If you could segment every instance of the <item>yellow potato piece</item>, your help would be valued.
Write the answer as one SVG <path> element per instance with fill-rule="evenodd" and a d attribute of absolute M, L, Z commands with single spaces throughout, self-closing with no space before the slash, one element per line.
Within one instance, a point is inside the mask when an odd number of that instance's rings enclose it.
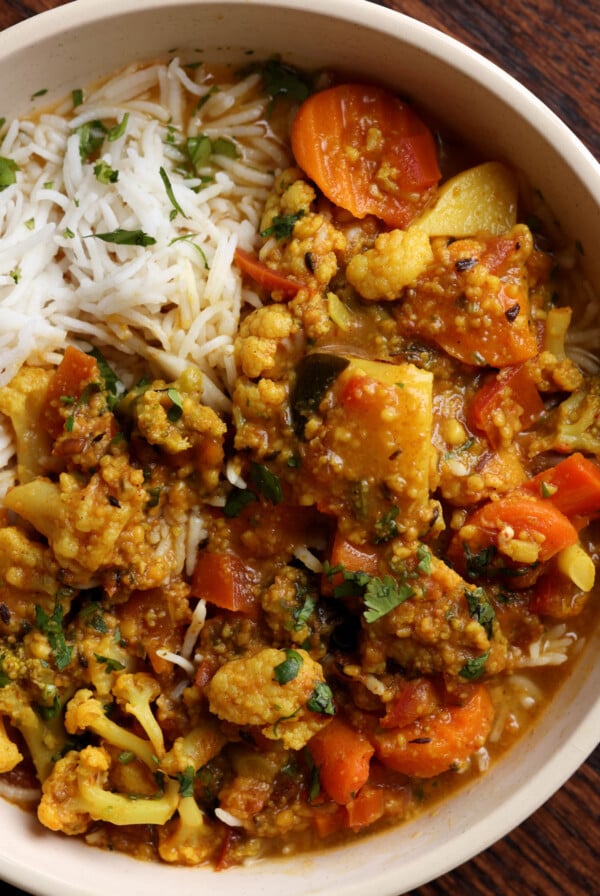
<path fill-rule="evenodd" d="M 516 177 L 508 167 L 499 162 L 488 162 L 462 172 L 449 180 L 441 187 L 436 202 L 411 226 L 424 232 L 429 236 L 469 237 L 481 232 L 486 232 L 496 235 L 506 232 L 516 224 L 518 192 Z"/>

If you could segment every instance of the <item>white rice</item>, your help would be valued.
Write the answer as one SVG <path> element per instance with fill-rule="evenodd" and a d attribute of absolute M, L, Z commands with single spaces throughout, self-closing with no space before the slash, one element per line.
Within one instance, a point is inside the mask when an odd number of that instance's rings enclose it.
<path fill-rule="evenodd" d="M 265 126 L 267 98 L 261 96 L 257 73 L 211 90 L 202 68 L 188 70 L 177 61 L 129 68 L 84 95 L 84 102 L 73 109 L 71 99 L 33 121 L 11 121 L 0 143 L 0 155 L 17 163 L 16 183 L 0 192 L 0 386 L 8 383 L 24 363 L 57 363 L 67 342 L 104 349 L 113 363 L 122 357 L 122 376 L 142 358 L 154 374 L 172 380 L 192 363 L 205 373 L 205 400 L 218 411 L 229 408 L 228 391 L 234 379 L 233 343 L 243 305 L 259 306 L 259 295 L 243 287 L 232 257 L 237 246 L 253 250 L 263 206 L 276 169 L 290 163 L 285 148 Z M 201 133 L 234 141 L 239 151 L 238 159 L 215 155 L 200 174 L 214 179 L 203 187 L 200 178 L 183 176 L 179 144 Z M 115 140 L 104 139 L 100 159 L 120 174 L 116 183 L 102 184 L 93 172 L 96 162 L 82 161 L 77 126 L 99 120 L 111 129 L 129 115 L 124 133 Z M 145 247 L 110 244 L 89 235 L 113 232 L 117 229 L 140 230 L 157 241 Z M 0 470 L 7 467 L 15 451 L 6 421 L 0 420 Z M 183 213 L 176 213 L 159 171 L 165 169 L 175 198 Z M 208 97 L 188 122 L 187 108 Z M 0 481 L 0 495 L 8 485 Z"/>

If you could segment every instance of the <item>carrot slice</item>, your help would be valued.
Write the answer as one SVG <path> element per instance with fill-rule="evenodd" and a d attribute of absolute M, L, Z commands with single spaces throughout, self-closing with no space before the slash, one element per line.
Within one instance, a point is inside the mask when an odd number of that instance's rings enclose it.
<path fill-rule="evenodd" d="M 600 514 L 600 464 L 577 452 L 561 461 L 557 465 L 538 474 L 522 486 L 534 494 L 547 499 L 559 510 L 568 517 L 582 516 L 587 517 Z"/>
<path fill-rule="evenodd" d="M 242 272 L 260 286 L 271 292 L 281 292 L 287 297 L 293 297 L 303 285 L 289 278 L 270 268 L 253 255 L 237 247 L 235 251 L 235 261 Z"/>
<path fill-rule="evenodd" d="M 441 177 L 433 138 L 429 129 L 410 107 L 384 88 L 363 84 L 343 84 L 313 94 L 300 107 L 292 125 L 291 138 L 293 153 L 298 164 L 330 200 L 360 219 L 371 213 L 392 227 L 406 227 L 426 204 Z"/>
<path fill-rule="evenodd" d="M 516 491 L 494 501 L 489 501 L 468 517 L 466 524 L 457 535 L 451 546 L 449 556 L 460 563 L 460 559 L 463 554 L 462 545 L 466 544 L 472 555 L 485 548 L 493 545 L 503 554 L 526 566 L 547 561 L 564 548 L 576 543 L 578 539 L 577 530 L 568 518 L 549 501 Z M 535 560 L 520 560 L 512 554 L 509 546 L 513 539 L 536 547 Z"/>
<path fill-rule="evenodd" d="M 346 805 L 355 797 L 369 777 L 369 765 L 374 749 L 367 738 L 338 717 L 334 717 L 328 725 L 311 738 L 308 748 L 319 771 L 321 785 L 330 798 L 339 804 Z"/>
<path fill-rule="evenodd" d="M 486 742 L 495 712 L 486 687 L 479 684 L 475 689 L 470 701 L 463 706 L 448 706 L 405 727 L 382 731 L 376 731 L 373 735 L 377 756 L 388 767 L 407 775 L 422 778 L 434 777 L 450 769 L 454 764 L 463 762 Z"/>

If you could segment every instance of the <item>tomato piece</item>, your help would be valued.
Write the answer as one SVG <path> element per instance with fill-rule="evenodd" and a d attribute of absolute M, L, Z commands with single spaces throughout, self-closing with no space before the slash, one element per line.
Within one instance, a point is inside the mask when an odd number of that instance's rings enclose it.
<path fill-rule="evenodd" d="M 538 474 L 524 484 L 523 488 L 550 501 L 555 507 L 568 517 L 590 517 L 600 513 L 600 464 L 577 452 L 561 461 L 557 465 Z"/>
<path fill-rule="evenodd" d="M 385 715 L 380 721 L 381 727 L 386 729 L 403 727 L 414 722 L 421 717 L 434 713 L 440 705 L 439 697 L 433 685 L 428 679 L 418 678 L 406 684 L 395 701 L 388 707 Z"/>
<path fill-rule="evenodd" d="M 430 130 L 409 105 L 384 88 L 363 84 L 342 84 L 313 94 L 300 106 L 292 125 L 291 135 L 292 149 L 297 163 L 332 202 L 360 219 L 371 213 L 391 227 L 406 227 L 427 203 L 441 177 L 434 140 Z"/>
<path fill-rule="evenodd" d="M 199 599 L 203 599 L 215 606 L 227 610 L 253 616 L 259 609 L 249 573 L 240 559 L 232 553 L 212 553 L 202 550 L 198 555 L 191 582 L 191 595 Z"/>
<path fill-rule="evenodd" d="M 468 422 L 471 429 L 485 434 L 492 447 L 496 448 L 502 443 L 498 427 L 494 420 L 494 413 L 501 411 L 507 416 L 518 412 L 521 430 L 528 430 L 544 412 L 544 405 L 537 388 L 528 371 L 525 364 L 507 366 L 484 384 L 475 395 L 469 407 Z"/>
<path fill-rule="evenodd" d="M 303 285 L 289 278 L 270 268 L 256 257 L 238 247 L 235 251 L 235 261 L 242 272 L 256 283 L 271 293 L 280 292 L 286 297 L 293 297 Z"/>

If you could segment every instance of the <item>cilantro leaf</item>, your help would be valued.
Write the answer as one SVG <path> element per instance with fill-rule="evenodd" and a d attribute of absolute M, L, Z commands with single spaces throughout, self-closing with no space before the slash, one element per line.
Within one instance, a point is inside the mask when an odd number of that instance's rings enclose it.
<path fill-rule="evenodd" d="M 111 410 L 117 400 L 126 389 L 115 372 L 108 363 L 99 349 L 93 347 L 88 354 L 96 359 L 103 383 L 104 391 L 112 398 L 108 403 Z"/>
<path fill-rule="evenodd" d="M 102 145 L 107 133 L 107 129 L 103 123 L 98 120 L 85 123 L 76 129 L 75 133 L 79 136 L 79 150 L 82 161 L 89 159 Z"/>
<path fill-rule="evenodd" d="M 335 708 L 333 702 L 333 695 L 329 686 L 324 682 L 318 682 L 306 704 L 307 708 L 312 712 L 329 715 L 335 715 Z"/>
<path fill-rule="evenodd" d="M 124 664 L 114 658 L 101 655 L 94 653 L 94 656 L 98 663 L 104 664 L 108 672 L 117 671 L 122 671 L 126 668 Z"/>
<path fill-rule="evenodd" d="M 16 173 L 19 169 L 19 167 L 15 161 L 9 158 L 4 157 L 0 157 L 0 192 L 16 182 Z"/>
<path fill-rule="evenodd" d="M 383 579 L 372 577 L 367 585 L 364 598 L 367 609 L 363 613 L 366 622 L 371 623 L 382 617 L 414 595 L 414 590 L 405 583 L 398 583 L 390 576 L 384 576 Z"/>
<path fill-rule="evenodd" d="M 266 62 L 262 70 L 262 76 L 266 92 L 273 100 L 278 97 L 287 96 L 299 102 L 305 101 L 310 92 L 309 86 L 298 70 L 286 64 L 281 63 L 274 58 Z"/>
<path fill-rule="evenodd" d="M 37 627 L 47 638 L 53 653 L 56 664 L 58 670 L 61 671 L 68 666 L 71 660 L 73 647 L 67 643 L 63 629 L 63 621 L 64 611 L 61 603 L 57 601 L 50 617 L 41 606 L 35 604 L 35 623 Z"/>
<path fill-rule="evenodd" d="M 177 390 L 173 388 L 168 388 L 167 394 L 172 403 L 172 404 L 167 413 L 168 418 L 171 422 L 175 422 L 179 420 L 183 414 L 183 402 L 181 396 Z"/>
<path fill-rule="evenodd" d="M 156 244 L 156 239 L 146 234 L 141 229 L 135 230 L 118 229 L 107 233 L 96 233 L 87 235 L 90 237 L 94 237 L 108 243 L 123 245 L 148 246 Z"/>
<path fill-rule="evenodd" d="M 489 656 L 489 650 L 487 652 L 475 658 L 468 660 L 459 671 L 459 675 L 463 678 L 469 680 L 475 680 L 481 677 L 485 670 L 485 665 Z"/>
<path fill-rule="evenodd" d="M 471 590 L 465 590 L 465 594 L 470 614 L 484 629 L 488 637 L 491 638 L 493 633 L 493 625 L 495 618 L 495 612 L 484 591 L 480 586 Z"/>
<path fill-rule="evenodd" d="M 236 518 L 247 505 L 257 500 L 256 496 L 253 491 L 246 489 L 242 489 L 234 488 L 228 495 L 223 509 L 224 515 L 228 518 Z"/>
<path fill-rule="evenodd" d="M 112 183 L 117 183 L 119 178 L 119 171 L 112 168 L 106 161 L 100 160 L 94 167 L 94 175 L 99 182 L 105 185 Z"/>
<path fill-rule="evenodd" d="M 129 118 L 129 114 L 130 113 L 126 112 L 123 117 L 119 123 L 107 131 L 108 141 L 113 142 L 123 135 L 126 129 Z"/>
<path fill-rule="evenodd" d="M 275 504 L 279 504 L 283 499 L 283 495 L 281 485 L 277 476 L 272 473 L 263 465 L 253 462 L 251 468 L 250 477 L 252 482 L 263 497 Z"/>
<path fill-rule="evenodd" d="M 316 608 L 317 602 L 317 598 L 309 593 L 306 597 L 302 606 L 297 608 L 293 611 L 292 616 L 294 621 L 293 626 L 293 631 L 301 631 Z"/>
<path fill-rule="evenodd" d="M 261 237 L 273 236 L 278 240 L 289 238 L 292 234 L 296 222 L 306 214 L 302 208 L 298 212 L 286 215 L 274 215 L 270 226 L 260 232 Z"/>
<path fill-rule="evenodd" d="M 195 770 L 194 767 L 190 765 L 182 772 L 178 772 L 176 777 L 179 783 L 179 791 L 182 798 L 191 797 L 194 793 Z"/>
<path fill-rule="evenodd" d="M 289 648 L 285 650 L 286 659 L 273 668 L 275 679 L 281 686 L 296 678 L 303 663 L 303 657 L 295 650 Z"/>
<path fill-rule="evenodd" d="M 171 213 L 174 218 L 176 214 L 180 214 L 185 218 L 189 217 L 184 212 L 176 198 L 169 178 L 163 166 L 159 167 L 159 173 L 166 190 L 167 196 L 173 207 L 173 212 Z"/>
<path fill-rule="evenodd" d="M 388 541 L 398 534 L 398 530 L 396 522 L 396 518 L 399 512 L 398 506 L 393 506 L 375 522 L 374 528 L 376 537 L 376 543 L 383 543 Z"/>

